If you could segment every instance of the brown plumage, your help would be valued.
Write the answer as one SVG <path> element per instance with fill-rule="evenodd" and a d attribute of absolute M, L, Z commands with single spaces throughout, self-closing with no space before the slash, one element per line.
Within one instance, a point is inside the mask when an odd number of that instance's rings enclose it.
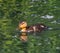
<path fill-rule="evenodd" d="M 47 28 L 44 24 L 37 24 L 29 26 L 27 26 L 27 22 L 23 21 L 24 22 L 19 23 L 19 28 L 21 31 L 22 32 L 40 32 L 44 30 L 44 29 L 48 29 Z"/>

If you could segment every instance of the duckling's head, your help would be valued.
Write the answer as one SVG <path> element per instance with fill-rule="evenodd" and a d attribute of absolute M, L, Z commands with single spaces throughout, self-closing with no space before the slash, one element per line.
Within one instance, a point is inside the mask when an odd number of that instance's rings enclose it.
<path fill-rule="evenodd" d="M 27 27 L 27 22 L 25 21 L 23 21 L 19 23 L 19 28 L 22 29 Z"/>

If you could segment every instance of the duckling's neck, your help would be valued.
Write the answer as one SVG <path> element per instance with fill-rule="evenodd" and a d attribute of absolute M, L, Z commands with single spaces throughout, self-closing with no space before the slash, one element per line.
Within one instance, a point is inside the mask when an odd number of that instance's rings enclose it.
<path fill-rule="evenodd" d="M 24 28 L 23 29 L 22 27 L 21 32 L 26 32 L 26 27 Z"/>

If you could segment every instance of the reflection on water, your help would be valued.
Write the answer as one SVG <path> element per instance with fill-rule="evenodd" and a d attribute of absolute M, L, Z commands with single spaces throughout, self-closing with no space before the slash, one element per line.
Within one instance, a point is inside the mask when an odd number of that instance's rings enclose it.
<path fill-rule="evenodd" d="M 57 52 L 60 52 L 60 42 L 59 42 L 60 41 L 60 31 L 59 30 L 57 31 L 55 30 L 55 31 L 52 30 L 52 31 L 43 31 L 44 32 L 38 33 L 37 31 L 36 33 L 19 33 L 17 34 L 17 32 L 14 37 L 13 36 L 11 38 L 9 37 L 9 39 L 4 39 L 5 38 L 6 38 L 5 35 L 3 35 L 0 33 L 0 35 L 4 36 L 4 38 L 3 37 L 0 40 L 3 39 L 3 42 L 0 43 L 2 45 L 3 44 L 3 46 L 0 46 L 1 48 L 4 48 L 3 50 L 1 49 L 2 52 L 1 53 L 3 53 L 6 52 L 9 53 L 10 52 L 11 53 L 10 51 L 12 51 L 12 53 L 53 53 L 54 52 L 55 53 L 57 51 Z M 4 49 L 4 52 L 3 52 Z M 57 33 L 56 33 L 57 32 Z M 0 37 L 1 37 L 1 36 Z"/>
<path fill-rule="evenodd" d="M 28 53 L 28 37 L 27 33 L 21 33 L 20 35 L 19 33 L 19 38 L 21 42 L 21 50 L 25 52 L 23 53 Z"/>
<path fill-rule="evenodd" d="M 21 46 L 20 46 L 22 51 L 24 52 L 22 53 L 28 53 L 29 41 L 29 40 L 28 36 L 31 35 L 35 36 L 37 34 L 35 33 L 20 33 L 19 36 L 19 38 L 21 42 Z M 30 44 L 30 46 L 31 46 L 31 45 Z"/>
<path fill-rule="evenodd" d="M 28 40 L 28 36 L 29 34 L 36 35 L 36 33 L 31 34 L 33 33 L 22 33 L 18 36 L 20 36 L 20 40 L 23 42 L 27 42 Z"/>
<path fill-rule="evenodd" d="M 38 38 L 40 34 L 41 33 L 35 32 L 33 33 L 21 33 L 19 34 L 21 42 L 27 42 L 28 40 L 28 36 L 33 36 L 34 38 Z"/>
<path fill-rule="evenodd" d="M 30 53 L 28 52 L 34 53 L 32 52 L 37 53 L 37 52 L 40 53 L 38 52 L 45 53 L 50 53 L 48 52 L 55 50 L 53 51 L 60 50 L 60 47 L 58 47 L 54 46 L 58 44 L 59 43 L 56 44 L 57 38 L 55 32 L 54 33 L 52 32 L 54 31 L 44 31 L 40 33 L 36 32 L 37 33 L 21 33 L 19 34 L 19 38 L 21 42 L 21 46 L 20 46 L 23 52 L 24 50 L 24 53 Z M 52 36 L 50 33 L 53 33 L 53 34 Z M 50 50 L 51 49 L 53 50 Z"/>
<path fill-rule="evenodd" d="M 26 33 L 21 33 L 20 38 L 21 41 L 26 42 L 27 42 L 28 38 Z"/>

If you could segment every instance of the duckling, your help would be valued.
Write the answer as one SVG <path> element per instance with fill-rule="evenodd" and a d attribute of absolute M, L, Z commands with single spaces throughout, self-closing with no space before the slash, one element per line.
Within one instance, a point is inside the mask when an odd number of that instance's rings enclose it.
<path fill-rule="evenodd" d="M 43 24 L 39 24 L 41 23 L 33 25 L 29 26 L 28 26 L 26 21 L 23 21 L 19 23 L 19 28 L 21 31 L 19 32 L 40 32 L 47 28 L 48 27 Z"/>
<path fill-rule="evenodd" d="M 26 28 L 27 30 L 26 26 L 27 28 L 27 22 L 23 21 L 24 22 L 20 22 L 18 28 L 19 26 L 19 30 L 22 30 L 19 32 L 27 32 Z"/>

